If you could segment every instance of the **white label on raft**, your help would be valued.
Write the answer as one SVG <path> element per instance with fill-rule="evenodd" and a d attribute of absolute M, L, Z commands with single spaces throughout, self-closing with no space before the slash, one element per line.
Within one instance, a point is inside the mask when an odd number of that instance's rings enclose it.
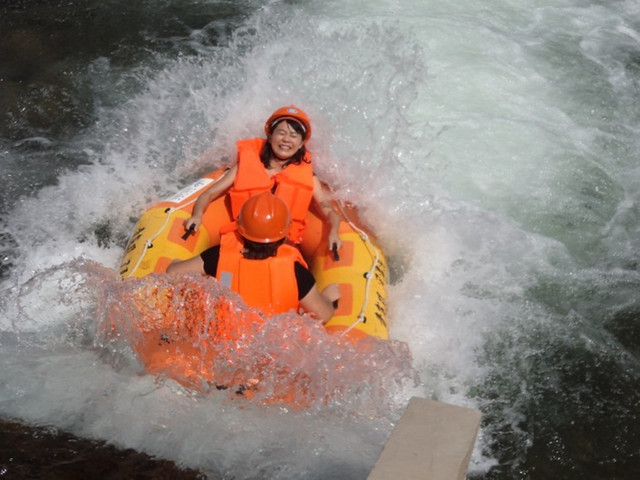
<path fill-rule="evenodd" d="M 195 193 L 204 188 L 214 181 L 213 179 L 209 178 L 201 178 L 189 186 L 184 188 L 165 201 L 175 203 L 180 203 Z"/>

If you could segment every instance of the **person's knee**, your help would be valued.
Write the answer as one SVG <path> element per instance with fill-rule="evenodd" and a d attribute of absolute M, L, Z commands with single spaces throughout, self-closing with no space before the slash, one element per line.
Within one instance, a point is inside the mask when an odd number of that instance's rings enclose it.
<path fill-rule="evenodd" d="M 169 265 L 167 268 L 166 273 L 168 274 L 177 273 L 179 270 L 179 264 L 183 262 L 179 260 L 173 260 Z"/>

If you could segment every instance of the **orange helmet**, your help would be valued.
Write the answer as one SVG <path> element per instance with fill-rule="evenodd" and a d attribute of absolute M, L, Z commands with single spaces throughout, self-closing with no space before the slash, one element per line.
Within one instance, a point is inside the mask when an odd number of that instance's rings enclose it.
<path fill-rule="evenodd" d="M 288 234 L 291 221 L 291 217 L 287 206 L 283 200 L 268 192 L 264 192 L 251 197 L 242 205 L 237 222 L 238 226 L 238 232 L 246 239 L 260 243 L 269 243 L 277 241 L 283 238 Z"/>
<path fill-rule="evenodd" d="M 280 120 L 287 119 L 291 119 L 296 121 L 302 125 L 305 132 L 305 140 L 308 140 L 311 136 L 311 131 L 312 131 L 310 119 L 306 113 L 294 105 L 289 105 L 291 106 L 282 107 L 273 112 L 265 124 L 265 132 L 268 136 L 274 123 Z"/>

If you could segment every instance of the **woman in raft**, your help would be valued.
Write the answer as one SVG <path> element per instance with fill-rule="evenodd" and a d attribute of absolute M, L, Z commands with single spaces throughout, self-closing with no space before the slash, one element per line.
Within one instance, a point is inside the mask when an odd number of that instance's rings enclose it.
<path fill-rule="evenodd" d="M 293 310 L 306 312 L 326 323 L 334 314 L 333 302 L 340 297 L 338 284 L 331 284 L 319 292 L 314 278 L 297 248 L 284 243 L 291 226 L 291 217 L 285 202 L 269 192 L 263 192 L 248 199 L 241 208 L 236 222 L 222 235 L 220 245 L 209 248 L 200 255 L 184 261 L 174 261 L 167 270 L 168 274 L 194 272 L 212 275 L 223 284 L 240 295 L 247 305 L 261 310 L 269 316 Z"/>
<path fill-rule="evenodd" d="M 200 227 L 205 210 L 210 203 L 227 192 L 230 198 L 232 218 L 237 219 L 243 203 L 252 196 L 261 192 L 270 191 L 283 200 L 288 208 L 292 218 L 291 228 L 287 236 L 290 243 L 297 245 L 301 242 L 305 224 L 305 218 L 312 201 L 316 201 L 320 211 L 328 221 L 330 226 L 328 245 L 329 249 L 339 249 L 342 245 L 338 234 L 340 218 L 333 208 L 313 171 L 311 157 L 305 145 L 311 136 L 311 123 L 307 114 L 295 106 L 287 106 L 276 110 L 265 123 L 266 140 L 259 138 L 241 140 L 237 142 L 237 163 L 228 169 L 225 174 L 199 196 L 194 206 L 192 216 L 184 222 L 185 229 L 194 231 Z"/>

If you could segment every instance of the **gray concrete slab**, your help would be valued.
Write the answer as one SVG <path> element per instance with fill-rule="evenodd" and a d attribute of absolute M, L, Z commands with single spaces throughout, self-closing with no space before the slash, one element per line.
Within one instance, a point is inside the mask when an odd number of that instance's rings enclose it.
<path fill-rule="evenodd" d="M 481 414 L 478 410 L 448 404 L 417 397 L 412 397 L 406 410 L 393 431 L 367 480 L 464 480 L 479 429 Z"/>

